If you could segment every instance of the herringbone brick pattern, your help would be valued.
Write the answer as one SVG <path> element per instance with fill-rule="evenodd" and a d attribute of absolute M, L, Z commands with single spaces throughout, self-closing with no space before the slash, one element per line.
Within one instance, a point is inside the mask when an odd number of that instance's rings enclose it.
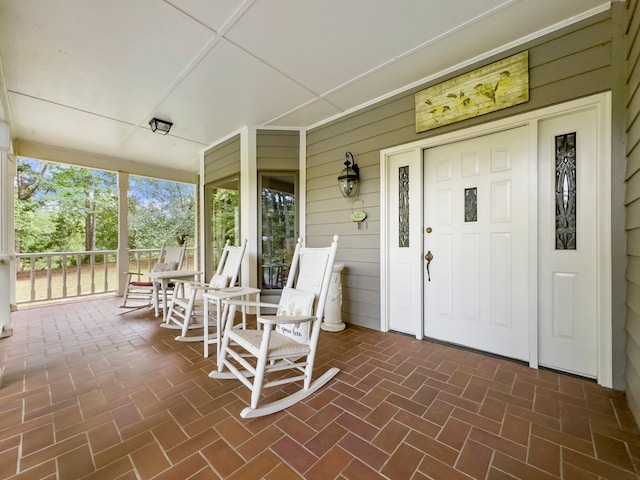
<path fill-rule="evenodd" d="M 0 353 L 5 369 L 0 392 L 0 478 L 9 479 L 279 479 L 491 479 L 604 479 L 615 480 L 636 479 L 640 470 L 640 436 L 622 393 L 601 388 L 589 381 L 527 367 L 517 363 L 398 335 L 351 327 L 340 333 L 323 332 L 317 372 L 336 365 L 342 369 L 336 378 L 316 394 L 284 412 L 253 420 L 242 420 L 238 414 L 248 401 L 248 390 L 234 381 L 218 382 L 206 376 L 215 366 L 214 358 L 202 359 L 201 345 L 175 342 L 175 332 L 158 327 L 158 320 L 144 310 L 121 315 L 118 299 L 108 298 L 18 311 L 12 318 L 14 336 L 0 341 Z M 277 390 L 267 394 L 278 396 L 285 393 Z"/>

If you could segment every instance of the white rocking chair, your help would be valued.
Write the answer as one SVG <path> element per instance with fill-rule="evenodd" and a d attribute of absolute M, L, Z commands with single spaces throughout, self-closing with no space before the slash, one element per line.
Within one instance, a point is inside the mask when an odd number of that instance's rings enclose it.
<path fill-rule="evenodd" d="M 209 332 L 205 331 L 201 336 L 188 336 L 188 331 L 192 329 L 201 329 L 208 323 L 203 321 L 196 322 L 197 317 L 204 315 L 204 301 L 202 297 L 202 293 L 213 290 L 223 289 L 236 284 L 240 270 L 247 243 L 246 238 L 241 246 L 230 246 L 228 240 L 224 246 L 218 266 L 209 283 L 200 283 L 187 280 L 175 279 L 176 291 L 183 291 L 182 295 L 174 294 L 165 322 L 161 324 L 161 327 L 181 330 L 181 335 L 177 336 L 175 340 L 191 342 L 203 341 L 209 338 Z"/>
<path fill-rule="evenodd" d="M 250 405 L 241 412 L 242 418 L 251 418 L 275 413 L 291 406 L 307 397 L 322 387 L 339 372 L 339 368 L 331 368 L 313 381 L 312 377 L 321 324 L 337 248 L 338 236 L 334 236 L 330 248 L 310 248 L 302 247 L 300 238 L 295 250 L 287 282 L 278 305 L 225 299 L 225 323 L 217 369 L 209 374 L 212 379 L 237 378 L 252 391 Z M 237 305 L 243 306 L 252 305 L 262 308 L 278 308 L 275 315 L 257 314 L 257 321 L 262 330 L 232 329 Z M 294 382 L 303 382 L 299 391 L 274 402 L 258 406 L 263 388 L 288 384 Z M 266 375 L 277 373 L 267 381 Z M 287 375 L 286 370 L 292 370 L 295 374 Z"/>
<path fill-rule="evenodd" d="M 145 272 L 127 272 L 127 282 L 123 297 L 123 304 L 119 307 L 124 308 L 138 309 L 146 307 L 150 307 L 156 303 L 153 295 L 157 295 L 157 289 L 154 289 L 154 282 L 149 279 L 142 279 L 148 274 Z M 172 246 L 168 247 L 164 243 L 158 256 L 158 260 L 152 267 L 152 271 L 164 271 L 181 269 L 185 259 L 187 246 L 186 243 L 182 246 Z M 126 303 L 133 302 L 133 305 Z"/>

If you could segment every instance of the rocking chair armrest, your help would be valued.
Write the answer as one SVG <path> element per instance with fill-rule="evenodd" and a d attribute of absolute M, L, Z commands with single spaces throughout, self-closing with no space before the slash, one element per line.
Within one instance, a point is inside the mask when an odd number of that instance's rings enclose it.
<path fill-rule="evenodd" d="M 193 280 L 192 280 L 185 278 L 173 278 L 169 280 L 174 283 L 179 283 L 187 285 L 191 287 L 191 288 L 200 289 L 208 288 L 208 285 L 204 283 Z"/>
<path fill-rule="evenodd" d="M 201 283 L 199 287 L 195 287 L 206 292 L 215 292 L 223 290 L 227 287 L 213 287 L 206 283 Z"/>
<path fill-rule="evenodd" d="M 262 316 L 262 315 L 257 318 L 258 323 L 273 325 L 294 324 L 307 323 L 312 321 L 317 318 L 314 316 L 286 316 L 268 315 Z"/>
<path fill-rule="evenodd" d="M 130 272 L 122 272 L 125 273 L 130 279 L 130 277 L 135 276 L 139 277 L 146 276 L 148 272 L 134 272 L 128 271 Z"/>

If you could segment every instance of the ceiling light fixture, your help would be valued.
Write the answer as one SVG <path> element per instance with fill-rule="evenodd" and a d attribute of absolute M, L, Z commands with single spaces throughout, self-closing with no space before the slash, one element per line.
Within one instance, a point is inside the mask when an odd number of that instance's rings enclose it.
<path fill-rule="evenodd" d="M 149 124 L 151 128 L 152 132 L 164 135 L 168 134 L 173 124 L 172 122 L 165 121 L 154 117 L 150 120 Z"/>

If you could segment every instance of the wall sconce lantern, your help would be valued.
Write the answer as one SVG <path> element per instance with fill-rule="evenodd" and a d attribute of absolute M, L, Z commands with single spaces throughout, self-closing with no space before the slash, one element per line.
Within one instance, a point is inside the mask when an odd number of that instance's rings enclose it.
<path fill-rule="evenodd" d="M 164 121 L 154 117 L 150 120 L 149 124 L 151 128 L 152 132 L 164 135 L 168 134 L 172 126 L 172 122 Z"/>
<path fill-rule="evenodd" d="M 346 152 L 345 155 L 344 168 L 338 177 L 339 188 L 344 198 L 352 198 L 357 196 L 359 189 L 359 168 L 355 162 L 353 155 L 349 152 Z"/>

